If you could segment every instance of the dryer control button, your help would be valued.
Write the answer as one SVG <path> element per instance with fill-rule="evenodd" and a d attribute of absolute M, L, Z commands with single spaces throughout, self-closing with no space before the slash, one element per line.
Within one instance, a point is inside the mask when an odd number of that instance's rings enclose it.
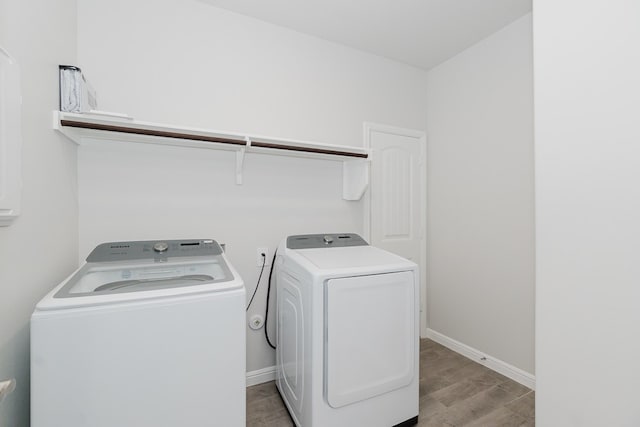
<path fill-rule="evenodd" d="M 165 242 L 158 242 L 153 245 L 153 250 L 156 252 L 161 253 L 167 251 L 168 247 L 169 247 L 167 243 Z"/>
<path fill-rule="evenodd" d="M 333 243 L 333 238 L 331 236 L 325 235 L 323 238 L 323 240 L 325 244 L 329 244 Z"/>

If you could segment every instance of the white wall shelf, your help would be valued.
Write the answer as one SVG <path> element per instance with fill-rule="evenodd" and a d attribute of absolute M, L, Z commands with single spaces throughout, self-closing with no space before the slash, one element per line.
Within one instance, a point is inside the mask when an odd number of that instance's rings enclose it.
<path fill-rule="evenodd" d="M 368 170 L 369 160 L 368 150 L 363 148 L 325 144 L 257 136 L 236 134 L 202 129 L 145 122 L 130 119 L 125 117 L 94 114 L 82 114 L 53 111 L 53 127 L 79 145 L 83 145 L 89 140 L 100 140 L 167 145 L 222 150 L 236 151 L 236 184 L 242 184 L 242 176 L 245 153 L 254 153 L 323 159 L 343 162 L 343 200 L 359 200 L 367 189 L 369 174 Z"/>

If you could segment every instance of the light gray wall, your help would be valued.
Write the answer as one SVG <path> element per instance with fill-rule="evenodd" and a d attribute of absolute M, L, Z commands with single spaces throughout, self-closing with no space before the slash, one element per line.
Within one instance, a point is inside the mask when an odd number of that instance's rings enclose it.
<path fill-rule="evenodd" d="M 428 72 L 428 324 L 430 329 L 530 373 L 534 372 L 534 212 L 532 58 L 532 16 L 529 14 Z"/>
<path fill-rule="evenodd" d="M 101 109 L 130 113 L 140 119 L 359 146 L 362 142 L 362 121 L 370 121 L 417 129 L 425 129 L 427 76 L 423 71 L 191 1 L 118 1 L 79 0 L 78 57 L 76 61 L 76 2 L 71 0 L 30 1 L 0 0 L 0 43 L 16 57 L 23 67 L 24 121 L 23 214 L 12 227 L 0 229 L 0 378 L 18 377 L 18 390 L 0 406 L 0 426 L 28 426 L 28 319 L 34 304 L 43 294 L 68 274 L 96 243 L 106 240 L 212 236 L 228 243 L 231 257 L 252 291 L 259 272 L 255 265 L 255 247 L 276 245 L 285 234 L 333 230 L 361 232 L 362 204 L 340 200 L 341 169 L 338 163 L 253 155 L 246 158 L 245 186 L 234 185 L 233 156 L 222 152 L 122 145 L 79 148 L 80 189 L 76 199 L 76 147 L 51 130 L 51 111 L 57 108 L 57 64 L 62 63 L 80 64 L 98 90 Z M 465 252 L 465 244 L 472 244 L 483 257 L 485 245 L 470 237 L 456 242 L 434 232 L 434 224 L 452 232 L 458 229 L 442 219 L 442 215 L 452 213 L 454 225 L 463 224 L 446 193 L 435 191 L 430 205 L 432 249 L 441 248 L 444 255 L 461 248 L 464 256 L 435 267 L 434 277 L 448 277 L 440 291 L 453 290 L 439 300 L 455 308 L 456 297 L 475 314 L 482 313 L 476 302 L 490 303 L 488 296 L 519 302 L 523 309 L 514 315 L 508 307 L 497 321 L 458 316 L 429 319 L 438 330 L 525 369 L 508 351 L 503 354 L 483 345 L 488 332 L 505 333 L 504 319 L 527 319 L 531 303 L 516 286 L 501 295 L 493 291 L 471 303 L 467 291 L 476 298 L 482 292 L 457 286 L 460 266 L 467 266 L 483 279 L 475 283 L 485 286 L 495 275 L 483 276 L 481 265 L 495 267 L 497 262 L 481 263 Z M 464 114 L 465 101 L 483 111 L 475 102 L 495 97 L 478 90 L 484 84 L 500 85 L 490 78 L 495 69 L 507 65 L 516 75 L 511 88 L 519 92 L 527 81 L 519 61 L 527 60 L 499 34 L 471 49 L 491 45 L 467 61 L 456 59 L 442 66 L 462 74 L 459 81 L 442 80 L 443 95 L 436 99 L 444 117 L 475 118 L 473 111 Z M 430 154 L 430 181 L 455 191 L 445 168 L 456 170 L 460 149 L 471 149 L 486 164 L 513 179 L 519 167 L 528 168 L 522 135 L 508 126 L 518 144 L 497 143 L 497 147 L 482 139 L 483 150 L 448 140 Z M 248 370 L 257 369 L 274 363 L 260 333 L 248 331 Z M 507 172 L 481 152 L 486 149 L 506 149 L 514 167 Z M 485 231 L 490 211 L 466 233 L 492 243 Z M 472 206 L 482 195 L 452 191 L 453 203 Z M 510 265 L 503 282 L 509 282 L 528 265 L 523 256 L 510 256 L 526 265 Z M 523 326 L 515 321 L 502 343 L 519 349 L 521 341 L 508 342 Z M 505 29 L 516 44 L 526 50 L 523 32 Z M 483 80 L 473 86 L 475 76 L 467 67 L 484 65 Z M 465 83 L 479 92 L 473 95 L 456 94 L 455 86 Z M 493 104 L 499 113 L 509 114 L 501 100 L 512 99 L 502 92 Z M 529 126 L 522 113 L 513 113 L 514 127 Z M 264 287 L 252 312 L 264 312 Z M 482 188 L 501 182 L 479 174 Z M 505 209 L 513 209 L 504 199 L 485 194 Z M 500 185 L 487 193 L 513 194 Z M 444 120 L 443 136 L 457 128 Z M 432 309 L 439 291 L 429 295 Z M 465 333 L 464 325 L 480 325 Z M 457 100 L 459 107 L 449 107 L 447 102 Z M 429 74 L 434 82 L 440 67 Z"/>
<path fill-rule="evenodd" d="M 534 4 L 535 114 L 537 261 L 536 318 L 536 371 L 537 375 L 536 422 L 544 426 L 586 427 L 640 425 L 640 407 L 638 399 L 640 339 L 640 159 L 640 2 L 623 0 L 570 2 L 566 1 L 535 0 Z"/>
<path fill-rule="evenodd" d="M 125 1 L 79 0 L 78 59 L 98 90 L 101 109 L 129 113 L 138 119 L 362 147 L 364 120 L 423 130 L 426 125 L 426 73 L 421 70 L 206 5 L 200 1 L 154 0 Z M 362 203 L 341 200 L 342 166 L 338 162 L 248 154 L 245 161 L 244 185 L 235 185 L 235 159 L 232 153 L 208 150 L 124 144 L 108 146 L 104 144 L 79 148 L 80 257 L 84 257 L 98 242 L 119 239 L 211 237 L 226 243 L 229 257 L 245 281 L 249 297 L 259 276 L 256 260 L 256 247 L 270 247 L 271 254 L 281 239 L 290 234 L 347 231 L 362 232 Z M 262 331 L 247 330 L 247 370 L 251 371 L 274 365 L 274 353 L 267 345 Z M 265 312 L 266 274 L 249 314 Z"/>
<path fill-rule="evenodd" d="M 74 145 L 52 130 L 52 111 L 58 108 L 58 64 L 74 63 L 76 51 L 76 0 L 0 0 L 0 44 L 16 58 L 21 67 L 23 105 L 22 110 L 23 159 L 22 164 L 23 196 L 21 216 L 9 227 L 0 227 L 0 379 L 16 377 L 18 387 L 0 406 L 0 426 L 15 427 L 28 427 L 29 420 L 29 317 L 37 301 L 77 266 L 77 251 L 76 149 Z"/>

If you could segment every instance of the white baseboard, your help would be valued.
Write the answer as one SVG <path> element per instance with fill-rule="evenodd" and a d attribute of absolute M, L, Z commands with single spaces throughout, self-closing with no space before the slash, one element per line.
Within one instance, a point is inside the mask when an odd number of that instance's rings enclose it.
<path fill-rule="evenodd" d="M 276 374 L 276 366 L 272 366 L 252 371 L 246 373 L 246 385 L 247 387 L 271 381 L 275 380 Z"/>
<path fill-rule="evenodd" d="M 535 390 L 535 376 L 521 369 L 511 365 L 501 360 L 488 355 L 478 350 L 433 330 L 428 328 L 426 331 L 426 337 L 466 357 L 527 387 Z"/>

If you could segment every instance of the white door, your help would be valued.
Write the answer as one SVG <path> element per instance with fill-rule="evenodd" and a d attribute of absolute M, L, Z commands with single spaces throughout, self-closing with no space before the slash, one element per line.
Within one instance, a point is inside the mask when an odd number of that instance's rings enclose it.
<path fill-rule="evenodd" d="M 421 322 L 421 331 L 423 336 L 426 329 L 426 238 L 425 234 L 426 224 L 426 136 L 423 132 L 367 123 L 365 127 L 365 146 L 371 149 L 370 186 L 365 211 L 365 235 L 371 244 L 397 254 L 413 261 L 420 266 Z"/>

